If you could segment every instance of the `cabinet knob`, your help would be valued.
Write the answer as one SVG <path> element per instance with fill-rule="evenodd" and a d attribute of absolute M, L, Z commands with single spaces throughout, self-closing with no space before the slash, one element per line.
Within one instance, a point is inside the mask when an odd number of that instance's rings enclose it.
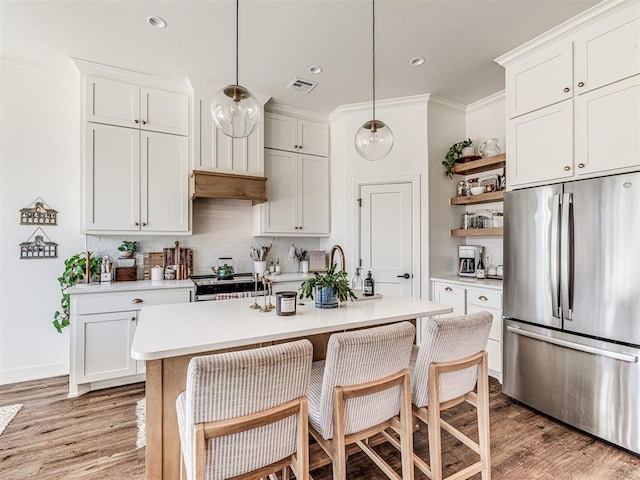
<path fill-rule="evenodd" d="M 452 288 L 451 287 L 447 287 L 443 290 L 450 292 L 452 291 Z"/>
<path fill-rule="evenodd" d="M 136 304 L 143 303 L 143 299 L 137 298 L 133 298 L 131 302 L 132 304 Z"/>
<path fill-rule="evenodd" d="M 579 163 L 578 166 L 580 168 L 584 168 L 585 166 L 585 164 L 583 163 Z"/>
<path fill-rule="evenodd" d="M 570 89 L 569 87 L 565 87 L 563 91 L 566 93 L 567 93 L 571 90 Z"/>
<path fill-rule="evenodd" d="M 131 316 L 133 317 L 130 317 L 130 321 L 135 321 L 136 320 L 135 316 Z"/>
<path fill-rule="evenodd" d="M 481 295 L 477 298 L 482 301 L 486 301 L 489 299 L 486 296 L 482 295 Z"/>
<path fill-rule="evenodd" d="M 140 122 L 144 125 L 146 125 L 147 122 L 143 120 Z"/>
<path fill-rule="evenodd" d="M 135 226 L 139 226 L 139 222 L 135 222 L 134 224 Z"/>
<path fill-rule="evenodd" d="M 570 171 L 571 169 L 571 167 L 569 166 L 564 166 L 564 171 Z"/>
<path fill-rule="evenodd" d="M 147 224 L 148 223 L 144 222 L 143 221 L 142 226 L 147 226 Z"/>
<path fill-rule="evenodd" d="M 138 124 L 140 122 L 138 121 L 140 120 L 136 119 L 135 118 L 134 123 Z"/>
<path fill-rule="evenodd" d="M 576 85 L 578 85 L 578 87 L 584 87 L 585 83 L 584 82 L 580 82 Z"/>

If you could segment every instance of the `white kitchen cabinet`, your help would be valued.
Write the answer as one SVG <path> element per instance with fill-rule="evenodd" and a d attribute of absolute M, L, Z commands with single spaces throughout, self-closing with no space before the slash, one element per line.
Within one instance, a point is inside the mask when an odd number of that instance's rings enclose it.
<path fill-rule="evenodd" d="M 87 123 L 86 140 L 84 192 L 84 231 L 93 233 L 138 232 L 152 233 L 185 232 L 189 231 L 188 156 L 188 139 L 182 136 L 163 134 L 94 123 Z"/>
<path fill-rule="evenodd" d="M 257 129 L 249 137 L 235 139 L 225 135 L 221 128 L 216 128 L 210 113 L 211 97 L 202 95 L 196 95 L 195 103 L 194 170 L 215 171 L 262 176 L 264 172 L 264 114 Z"/>
<path fill-rule="evenodd" d="M 508 114 L 507 149 L 510 161 L 507 176 L 509 187 L 527 186 L 636 170 L 640 165 L 640 149 L 637 140 L 640 129 L 640 90 L 638 86 L 640 71 L 640 11 L 638 1 L 604 3 L 496 60 L 506 68 L 506 93 Z"/>
<path fill-rule="evenodd" d="M 549 47 L 528 57 L 507 69 L 505 82 L 507 91 L 508 117 L 512 118 L 564 100 L 573 97 L 572 45 L 568 42 Z"/>
<path fill-rule="evenodd" d="M 182 93 L 149 88 L 131 83 L 91 76 L 86 76 L 86 121 L 179 135 L 188 135 L 189 97 Z"/>
<path fill-rule="evenodd" d="M 265 148 L 295 152 L 311 155 L 324 156 L 328 156 L 328 125 L 300 118 L 273 113 L 269 112 L 265 114 L 265 125 L 264 144 Z"/>
<path fill-rule="evenodd" d="M 265 175 L 268 179 L 267 186 L 267 195 L 268 201 L 254 208 L 259 209 L 256 235 L 320 236 L 329 234 L 329 167 L 327 158 L 308 155 L 302 155 L 291 152 L 265 149 Z"/>
<path fill-rule="evenodd" d="M 640 166 L 640 143 L 638 139 L 640 132 L 640 74 L 636 76 L 593 90 L 577 97 L 575 101 L 575 145 L 576 175 L 613 172 L 622 169 Z"/>
<path fill-rule="evenodd" d="M 488 353 L 489 369 L 489 374 L 502 382 L 502 295 L 501 286 L 484 286 L 482 281 L 466 280 L 445 280 L 433 279 L 432 297 L 434 302 L 441 303 L 453 307 L 453 312 L 444 316 L 453 316 L 476 313 L 486 311 L 492 314 L 493 320 L 486 349 Z M 494 283 L 497 281 L 489 281 Z"/>
<path fill-rule="evenodd" d="M 538 182 L 563 179 L 570 177 L 574 174 L 573 133 L 573 100 L 566 100 L 509 120 L 507 130 L 507 150 L 509 154 L 509 163 L 507 173 L 508 182 L 510 186 L 515 186 Z"/>
<path fill-rule="evenodd" d="M 75 287 L 83 293 L 71 292 L 71 340 L 69 397 L 78 396 L 91 390 L 136 382 L 144 380 L 145 364 L 131 358 L 130 351 L 137 323 L 139 310 L 142 306 L 189 302 L 191 298 L 192 287 L 181 287 L 172 288 L 140 290 L 135 288 L 129 292 L 120 284 L 115 284 L 105 290 L 101 286 Z"/>

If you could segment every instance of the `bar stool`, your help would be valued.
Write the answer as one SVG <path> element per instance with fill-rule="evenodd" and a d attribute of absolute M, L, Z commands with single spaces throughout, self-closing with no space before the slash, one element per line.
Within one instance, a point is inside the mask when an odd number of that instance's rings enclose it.
<path fill-rule="evenodd" d="M 493 318 L 487 311 L 464 316 L 434 319 L 430 319 L 425 326 L 425 342 L 419 347 L 414 347 L 411 363 L 413 414 L 428 425 L 430 466 L 414 454 L 414 465 L 432 480 L 442 480 L 441 427 L 479 455 L 480 460 L 447 478 L 466 479 L 480 472 L 483 480 L 491 480 L 490 451 L 488 369 L 486 347 Z M 445 421 L 440 418 L 440 412 L 466 401 L 476 408 L 478 427 L 478 443 L 473 440 Z M 477 383 L 477 393 L 473 392 Z"/>
<path fill-rule="evenodd" d="M 313 363 L 308 397 L 310 432 L 313 437 L 332 460 L 334 480 L 346 480 L 346 445 L 356 444 L 391 479 L 413 480 L 412 445 L 412 422 L 410 392 L 410 376 L 408 368 L 415 332 L 414 326 L 409 321 L 395 324 L 331 335 L 328 344 L 326 360 Z M 366 443 L 368 438 L 390 427 L 400 435 L 402 462 L 402 478 Z"/>
<path fill-rule="evenodd" d="M 186 390 L 179 395 L 176 402 L 182 456 L 188 480 L 249 479 L 259 479 L 281 470 L 284 478 L 288 478 L 289 465 L 298 479 L 308 480 L 308 433 L 306 392 L 309 384 L 312 356 L 312 345 L 307 339 L 268 347 L 192 358 L 188 366 Z"/>

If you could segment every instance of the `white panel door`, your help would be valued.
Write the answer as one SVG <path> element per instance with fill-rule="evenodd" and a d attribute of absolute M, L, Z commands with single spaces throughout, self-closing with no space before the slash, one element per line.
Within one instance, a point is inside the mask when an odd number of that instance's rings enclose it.
<path fill-rule="evenodd" d="M 140 220 L 140 161 L 140 130 L 91 123 L 87 123 L 85 213 L 85 230 L 90 231 L 108 230 L 129 231 L 138 231 Z"/>
<path fill-rule="evenodd" d="M 266 188 L 268 201 L 262 206 L 264 214 L 263 219 L 265 233 L 298 233 L 297 201 L 298 193 L 298 169 L 296 168 L 297 154 L 290 152 L 271 150 L 265 150 L 265 175 L 268 179 Z"/>
<path fill-rule="evenodd" d="M 552 181 L 569 177 L 573 175 L 573 116 L 572 99 L 562 102 L 513 119 L 508 121 L 507 148 L 509 155 L 509 160 L 507 168 L 507 180 L 510 186 L 514 186 L 543 181 Z"/>
<path fill-rule="evenodd" d="M 145 88 L 141 88 L 140 98 L 141 102 L 141 112 L 140 127 L 144 130 L 155 131 L 180 135 L 188 135 L 189 101 L 188 96 L 180 93 Z"/>
<path fill-rule="evenodd" d="M 414 227 L 412 223 L 413 216 L 412 183 L 397 183 L 395 184 L 381 184 L 361 185 L 360 190 L 361 205 L 360 212 L 360 250 L 363 278 L 365 278 L 370 270 L 375 281 L 375 289 L 376 293 L 413 296 L 413 257 L 412 244 Z M 404 278 L 405 273 L 409 278 Z"/>
<path fill-rule="evenodd" d="M 131 375 L 135 375 L 137 371 L 137 362 L 131 358 L 130 350 L 135 331 L 137 319 L 137 311 L 124 312 L 87 315 L 82 315 L 75 317 L 78 323 L 76 331 L 79 336 L 76 341 L 76 353 L 81 372 L 76 379 L 79 384 Z"/>
<path fill-rule="evenodd" d="M 312 234 L 328 234 L 330 229 L 329 214 L 329 173 L 328 158 L 303 155 L 299 155 L 298 165 L 299 173 L 299 207 L 298 224 L 300 233 Z"/>
<path fill-rule="evenodd" d="M 576 92 L 580 94 L 585 93 L 597 88 L 640 73 L 640 9 L 637 3 L 625 8 L 579 31 L 574 42 L 575 48 L 575 72 Z"/>
<path fill-rule="evenodd" d="M 464 315 L 466 312 L 466 290 L 461 287 L 438 283 L 434 283 L 433 288 L 433 302 L 440 303 L 453 307 L 452 313 L 440 315 L 440 317 L 444 317 Z"/>
<path fill-rule="evenodd" d="M 265 148 L 270 148 L 289 151 L 297 151 L 297 118 L 271 113 L 265 113 L 265 123 L 264 144 Z"/>
<path fill-rule="evenodd" d="M 561 44 L 552 46 L 534 54 L 506 69 L 506 84 L 508 117 L 513 118 L 572 97 L 573 74 L 572 51 L 572 45 L 569 41 Z"/>
<path fill-rule="evenodd" d="M 188 214 L 189 210 L 188 178 L 188 138 L 180 136 L 150 132 L 141 132 L 141 228 L 146 231 L 169 232 L 185 232 L 189 230 Z"/>
<path fill-rule="evenodd" d="M 298 151 L 306 154 L 322 156 L 328 156 L 328 149 L 329 145 L 328 134 L 328 125 L 301 119 L 298 120 L 297 139 Z"/>
<path fill-rule="evenodd" d="M 575 126 L 576 132 L 575 147 L 576 171 L 579 175 L 640 166 L 640 74 L 631 78 L 597 89 L 577 97 L 575 102 L 576 116 Z"/>
<path fill-rule="evenodd" d="M 138 128 L 140 120 L 140 89 L 137 85 L 89 76 L 86 81 L 86 117 L 87 121 L 134 128 Z"/>

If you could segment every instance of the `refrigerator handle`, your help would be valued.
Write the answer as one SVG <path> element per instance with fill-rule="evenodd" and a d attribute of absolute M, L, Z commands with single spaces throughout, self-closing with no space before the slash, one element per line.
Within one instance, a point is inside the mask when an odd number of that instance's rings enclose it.
<path fill-rule="evenodd" d="M 550 268 L 551 286 L 552 308 L 552 315 L 557 318 L 562 318 L 562 313 L 560 307 L 560 273 L 559 269 L 560 257 L 560 218 L 561 201 L 560 194 L 553 195 L 552 214 L 550 229 Z"/>
<path fill-rule="evenodd" d="M 565 193 L 562 195 L 561 210 L 561 226 L 560 237 L 561 251 L 560 274 L 560 290 L 562 317 L 565 320 L 573 320 L 572 316 L 573 298 L 573 262 L 574 256 L 573 252 L 574 244 L 573 232 L 574 234 L 573 217 L 573 193 Z"/>

